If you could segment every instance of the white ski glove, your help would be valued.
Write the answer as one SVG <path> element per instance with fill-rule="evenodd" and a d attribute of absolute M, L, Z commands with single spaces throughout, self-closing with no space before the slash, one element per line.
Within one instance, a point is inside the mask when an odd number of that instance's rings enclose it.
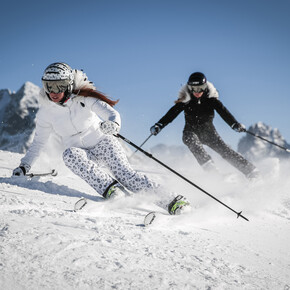
<path fill-rule="evenodd" d="M 120 129 L 120 125 L 118 123 L 111 121 L 105 121 L 100 124 L 100 128 L 103 133 L 107 135 L 110 135 L 119 133 Z"/>

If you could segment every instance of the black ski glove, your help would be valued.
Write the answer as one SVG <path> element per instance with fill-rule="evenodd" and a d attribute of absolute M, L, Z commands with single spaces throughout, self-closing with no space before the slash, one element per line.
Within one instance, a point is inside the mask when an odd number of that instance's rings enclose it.
<path fill-rule="evenodd" d="M 12 175 L 15 176 L 25 176 L 26 174 L 27 173 L 28 173 L 31 167 L 31 166 L 27 164 L 22 163 L 18 166 L 20 167 L 15 168 L 13 171 Z"/>
<path fill-rule="evenodd" d="M 25 167 L 21 166 L 16 168 L 13 170 L 13 176 L 24 176 L 26 173 Z"/>
<path fill-rule="evenodd" d="M 242 124 L 237 122 L 235 123 L 231 126 L 233 130 L 235 130 L 237 132 L 242 133 L 240 132 L 244 132 L 246 131 L 246 127 Z"/>
<path fill-rule="evenodd" d="M 163 127 L 164 126 L 160 123 L 156 123 L 155 125 L 150 128 L 150 130 L 151 134 L 156 136 L 162 129 Z"/>

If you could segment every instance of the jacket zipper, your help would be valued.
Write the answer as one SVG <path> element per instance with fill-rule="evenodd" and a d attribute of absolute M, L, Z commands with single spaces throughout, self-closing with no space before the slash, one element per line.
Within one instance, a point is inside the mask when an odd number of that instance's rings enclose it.
<path fill-rule="evenodd" d="M 72 117 L 72 115 L 70 107 L 68 107 L 70 119 L 72 125 L 76 132 L 73 136 L 78 134 L 82 132 L 80 130 L 79 132 L 74 124 Z"/>

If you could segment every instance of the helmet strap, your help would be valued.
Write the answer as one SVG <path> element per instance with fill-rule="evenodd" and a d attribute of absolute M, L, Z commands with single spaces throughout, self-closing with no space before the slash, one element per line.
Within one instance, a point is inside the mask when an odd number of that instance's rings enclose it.
<path fill-rule="evenodd" d="M 67 89 L 64 94 L 64 95 L 63 99 L 58 103 L 61 105 L 62 105 L 70 98 L 71 94 L 70 95 Z"/>

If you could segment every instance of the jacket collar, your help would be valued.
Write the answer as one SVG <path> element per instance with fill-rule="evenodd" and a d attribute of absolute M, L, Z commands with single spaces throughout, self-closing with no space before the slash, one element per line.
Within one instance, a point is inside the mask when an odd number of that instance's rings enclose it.
<path fill-rule="evenodd" d="M 178 100 L 177 99 L 176 103 L 183 102 L 181 103 L 186 103 L 190 101 L 192 98 L 192 94 L 187 85 L 184 85 L 181 89 Z M 214 98 L 218 99 L 219 98 L 219 94 L 217 90 L 211 82 L 207 81 L 208 89 L 207 96 L 200 98 Z"/>

